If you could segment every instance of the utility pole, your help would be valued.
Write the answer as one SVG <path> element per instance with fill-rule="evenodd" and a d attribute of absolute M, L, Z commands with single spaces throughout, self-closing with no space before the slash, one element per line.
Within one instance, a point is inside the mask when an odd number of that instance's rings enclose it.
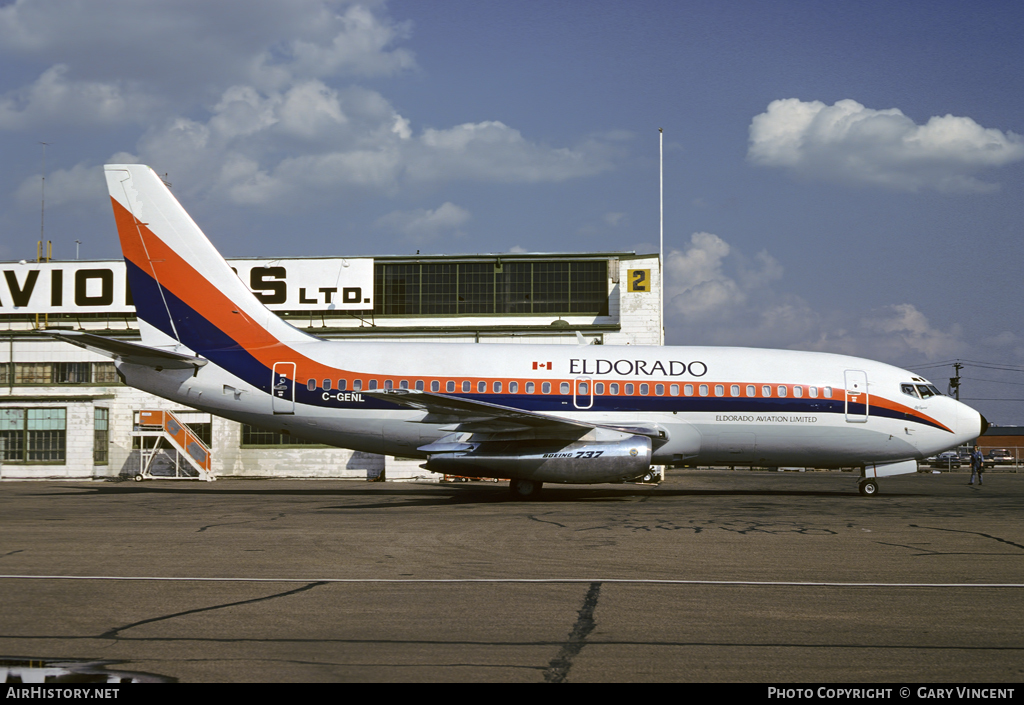
<path fill-rule="evenodd" d="M 959 401 L 960 383 L 960 371 L 964 366 L 958 361 L 953 364 L 955 376 L 949 379 L 949 385 L 956 399 Z"/>

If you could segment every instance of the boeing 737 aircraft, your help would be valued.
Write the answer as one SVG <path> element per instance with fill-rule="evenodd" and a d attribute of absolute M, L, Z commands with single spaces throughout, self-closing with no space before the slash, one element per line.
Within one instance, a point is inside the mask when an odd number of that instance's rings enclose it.
<path fill-rule="evenodd" d="M 984 418 L 914 373 L 885 364 L 842 355 L 780 350 L 704 347 L 433 344 L 326 341 L 296 329 L 268 310 L 246 287 L 152 169 L 141 165 L 106 165 L 105 172 L 142 338 L 142 345 L 79 332 L 53 332 L 56 337 L 112 357 L 125 383 L 196 409 L 304 439 L 366 452 L 422 458 L 429 471 L 475 477 L 508 478 L 514 497 L 533 497 L 544 483 L 603 483 L 639 478 L 654 464 L 840 467 L 861 467 L 860 491 L 867 496 L 878 492 L 877 478 L 915 472 L 917 460 L 977 438 L 988 425 Z"/>

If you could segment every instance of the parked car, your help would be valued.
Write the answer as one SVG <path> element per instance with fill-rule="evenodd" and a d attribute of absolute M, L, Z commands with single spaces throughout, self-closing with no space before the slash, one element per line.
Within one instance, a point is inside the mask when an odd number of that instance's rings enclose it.
<path fill-rule="evenodd" d="M 1006 449 L 992 449 L 987 456 L 987 460 L 993 464 L 1014 464 L 1014 456 Z"/>
<path fill-rule="evenodd" d="M 932 467 L 954 468 L 958 468 L 961 466 L 961 462 L 959 454 L 957 451 L 947 451 L 937 455 L 930 459 Z"/>

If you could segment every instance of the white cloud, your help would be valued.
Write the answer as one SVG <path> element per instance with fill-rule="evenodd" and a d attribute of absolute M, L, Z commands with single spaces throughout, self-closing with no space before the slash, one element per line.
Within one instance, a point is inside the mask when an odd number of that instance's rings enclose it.
<path fill-rule="evenodd" d="M 471 214 L 465 209 L 450 202 L 446 202 L 434 210 L 421 209 L 410 211 L 396 211 L 379 218 L 375 223 L 377 227 L 399 233 L 408 240 L 418 244 L 422 244 L 445 237 L 462 237 L 460 228 L 471 219 Z"/>
<path fill-rule="evenodd" d="M 749 259 L 715 234 L 701 232 L 691 235 L 689 246 L 682 250 L 671 249 L 666 258 L 666 308 L 667 328 L 672 343 L 810 349 L 888 360 L 940 359 L 962 355 L 967 349 L 961 329 L 955 325 L 946 330 L 936 328 L 913 304 L 901 303 L 866 312 L 852 311 L 819 311 L 808 301 L 784 289 L 784 268 L 765 250 Z"/>
<path fill-rule="evenodd" d="M 41 124 L 73 122 L 77 125 L 114 125 L 143 122 L 161 102 L 157 99 L 127 86 L 121 81 L 73 81 L 68 78 L 68 66 L 59 63 L 46 70 L 32 85 L 0 95 L 0 129 L 19 130 L 36 127 Z"/>
<path fill-rule="evenodd" d="M 974 192 L 991 190 L 999 186 L 976 179 L 975 172 L 1024 160 L 1024 138 L 1014 133 L 980 126 L 971 118 L 948 115 L 931 117 L 925 125 L 918 125 L 897 109 L 873 110 L 851 100 L 840 100 L 830 107 L 820 101 L 806 102 L 794 98 L 772 101 L 765 112 L 754 117 L 749 128 L 750 140 L 748 159 L 756 165 L 789 169 L 806 177 L 870 184 L 896 190 L 917 191 L 930 189 L 946 192 Z"/>
<path fill-rule="evenodd" d="M 107 187 L 101 170 L 84 163 L 80 163 L 69 169 L 56 170 L 46 175 L 45 198 L 47 207 L 55 207 L 71 203 L 101 204 L 107 202 Z M 35 175 L 24 180 L 18 188 L 15 195 L 19 203 L 25 206 L 39 208 L 42 196 L 42 182 L 41 175 Z"/>

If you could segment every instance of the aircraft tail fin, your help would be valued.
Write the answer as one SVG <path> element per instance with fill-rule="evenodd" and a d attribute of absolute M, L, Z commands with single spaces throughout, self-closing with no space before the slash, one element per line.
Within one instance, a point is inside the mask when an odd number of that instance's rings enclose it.
<path fill-rule="evenodd" d="M 281 320 L 256 299 L 152 169 L 144 164 L 105 165 L 105 173 L 136 311 L 144 344 L 152 346 L 183 346 L 194 353 L 209 357 L 218 351 L 246 351 L 313 339 Z"/>

